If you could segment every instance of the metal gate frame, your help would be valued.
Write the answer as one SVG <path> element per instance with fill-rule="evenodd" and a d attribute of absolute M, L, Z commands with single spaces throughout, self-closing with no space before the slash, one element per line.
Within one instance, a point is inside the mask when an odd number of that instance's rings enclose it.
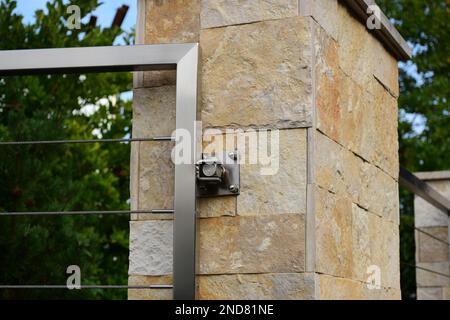
<path fill-rule="evenodd" d="M 195 300 L 196 292 L 196 184 L 195 163 L 199 160 L 196 122 L 197 116 L 198 43 L 172 44 L 74 48 L 15 50 L 0 51 L 0 76 L 63 73 L 107 72 L 165 70 L 177 70 L 176 83 L 176 129 L 183 129 L 190 133 L 190 162 L 186 164 L 175 164 L 174 226 L 173 235 L 173 298 L 179 300 Z M 177 144 L 174 151 L 182 147 Z M 187 141 L 182 141 L 185 146 Z"/>

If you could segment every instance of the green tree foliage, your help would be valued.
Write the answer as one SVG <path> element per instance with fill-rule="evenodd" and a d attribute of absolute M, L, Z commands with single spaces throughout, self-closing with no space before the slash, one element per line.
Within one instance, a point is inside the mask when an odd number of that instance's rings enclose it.
<path fill-rule="evenodd" d="M 448 22 L 449 14 L 448 0 L 377 0 L 377 2 L 405 38 L 414 47 L 414 56 L 412 60 L 400 69 L 400 81 L 401 95 L 399 100 L 400 112 L 399 134 L 400 140 L 400 163 L 410 171 L 423 171 L 446 170 L 450 169 L 450 115 L 449 100 L 450 26 Z M 413 226 L 413 195 L 401 189 L 401 250 L 401 259 L 405 262 L 414 264 L 414 241 L 413 232 L 407 226 Z M 415 291 L 415 270 L 405 265 L 402 268 L 402 289 L 404 298 L 414 297 Z"/>
<path fill-rule="evenodd" d="M 95 144 L 0 146 L 0 212 L 15 211 L 121 210 L 129 210 L 129 144 Z M 128 216 L 98 216 L 2 217 L 0 213 L 0 284 L 66 284 L 66 268 L 70 265 L 80 265 L 82 284 L 126 284 L 128 263 Z M 0 141 L 31 140 L 118 138 L 129 136 L 131 125 L 131 102 L 121 100 L 119 94 L 130 89 L 132 76 L 128 73 L 105 73 L 101 74 L 79 74 L 9 77 L 0 77 Z M 31 24 L 24 24 L 21 16 L 15 12 L 16 3 L 12 0 L 0 0 L 0 50 L 15 49 L 112 45 L 118 37 L 123 37 L 127 43 L 133 39 L 119 28 L 102 28 L 88 25 L 86 17 L 100 4 L 97 0 L 78 0 L 73 3 L 81 8 L 82 20 L 81 29 L 70 30 L 66 27 L 67 7 L 62 0 L 52 0 L 47 3 L 45 13 L 42 9 L 36 12 L 36 20 Z M 0 290 L 0 298 L 126 298 L 126 290 Z"/>

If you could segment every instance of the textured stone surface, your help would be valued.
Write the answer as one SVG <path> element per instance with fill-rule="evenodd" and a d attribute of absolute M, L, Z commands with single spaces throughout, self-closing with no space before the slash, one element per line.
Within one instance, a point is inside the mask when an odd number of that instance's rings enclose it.
<path fill-rule="evenodd" d="M 173 298 L 173 294 L 172 289 L 128 289 L 128 300 L 170 300 Z M 137 285 L 142 286 L 160 284 L 173 284 L 172 276 L 139 276 L 131 275 L 128 279 L 129 285 Z"/>
<path fill-rule="evenodd" d="M 446 286 L 448 287 L 443 287 L 443 299 L 446 300 L 450 300 L 450 286 Z"/>
<path fill-rule="evenodd" d="M 423 232 L 416 231 L 417 235 L 418 243 L 418 254 L 420 262 L 432 262 L 449 261 L 449 245 L 437 240 L 438 239 L 448 242 L 448 227 L 425 227 L 419 229 Z M 435 238 L 431 237 L 427 234 L 434 236 Z M 422 233 L 424 232 L 428 234 Z"/>
<path fill-rule="evenodd" d="M 170 85 L 176 85 L 176 71 L 174 70 L 155 70 L 157 71 L 152 71 L 144 72 L 143 82 L 143 86 L 144 88 L 153 87 L 158 87 Z"/>
<path fill-rule="evenodd" d="M 373 93 L 369 93 L 367 88 L 361 85 L 343 72 L 339 67 L 336 42 L 319 29 L 315 38 L 316 46 L 316 59 L 317 63 L 315 69 L 317 82 L 316 95 L 317 125 L 318 129 L 332 139 L 366 160 L 378 166 L 397 180 L 398 170 L 397 102 L 375 78 L 370 80 Z"/>
<path fill-rule="evenodd" d="M 175 43 L 190 43 L 199 41 L 200 19 L 200 0 L 146 0 L 145 44 Z M 156 87 L 166 85 L 174 85 L 176 82 L 176 71 L 156 71 L 144 72 L 143 87 Z"/>
<path fill-rule="evenodd" d="M 394 178 L 398 180 L 399 168 L 398 150 L 399 150 L 397 129 L 398 121 L 398 109 L 397 100 L 390 95 L 377 81 L 372 79 L 374 90 L 375 104 L 366 109 L 366 115 L 364 119 L 367 119 L 364 126 L 363 143 L 361 147 L 361 153 L 364 157 L 368 157 L 368 160 L 381 168 Z M 373 143 L 369 140 L 369 136 L 373 138 Z"/>
<path fill-rule="evenodd" d="M 327 33 L 335 39 L 337 39 L 338 35 L 338 19 L 337 10 L 338 4 L 337 0 L 323 0 L 319 1 L 313 0 L 299 0 L 299 12 L 301 16 L 312 16 L 320 25 Z"/>
<path fill-rule="evenodd" d="M 141 142 L 140 147 L 140 162 L 139 185 L 139 210 L 164 209 L 173 209 L 174 181 L 174 165 L 171 159 L 171 153 L 174 143 L 168 142 Z M 155 217 L 155 215 L 149 214 L 139 214 L 137 219 L 150 219 Z"/>
<path fill-rule="evenodd" d="M 311 125 L 311 51 L 309 40 L 311 36 L 309 19 L 300 17 L 242 25 L 202 30 L 200 40 L 202 55 L 202 97 L 201 102 L 203 127 L 239 126 L 244 127 L 264 127 L 293 128 Z"/>
<path fill-rule="evenodd" d="M 129 275 L 169 275 L 172 271 L 173 258 L 172 254 L 173 248 L 173 221 L 153 220 L 149 221 L 138 221 L 130 222 L 130 256 Z"/>
<path fill-rule="evenodd" d="M 317 128 L 336 141 L 341 141 L 341 135 L 342 127 L 341 123 L 342 111 L 340 105 L 341 85 L 343 74 L 339 69 L 338 48 L 338 44 L 323 30 L 314 22 L 315 33 L 314 42 L 315 65 L 316 89 L 315 87 L 316 107 L 316 120 Z"/>
<path fill-rule="evenodd" d="M 395 59 L 366 28 L 367 27 L 351 15 L 346 7 L 339 5 L 337 10 L 338 14 L 338 20 L 339 64 L 344 72 L 363 87 L 370 88 L 372 81 L 375 75 L 396 97 L 399 94 L 397 61 Z"/>
<path fill-rule="evenodd" d="M 371 290 L 367 288 L 367 284 L 362 282 L 343 278 L 334 277 L 326 275 L 319 275 L 319 299 L 324 300 L 397 300 L 401 299 L 401 293 L 399 289 L 391 288 L 384 288 Z"/>
<path fill-rule="evenodd" d="M 449 218 L 446 213 L 439 209 L 433 206 L 421 198 L 416 196 L 414 201 L 415 215 L 415 226 L 418 227 L 449 226 Z M 450 181 L 439 180 L 437 181 L 426 181 L 433 188 L 440 193 L 450 199 Z"/>
<path fill-rule="evenodd" d="M 375 40 L 372 45 L 374 64 L 373 76 L 384 85 L 389 92 L 389 93 L 395 97 L 399 96 L 398 64 L 397 60 L 386 50 L 382 43 Z"/>
<path fill-rule="evenodd" d="M 450 265 L 448 261 L 446 262 L 417 262 L 417 266 L 447 275 L 447 277 L 424 270 L 420 269 L 416 269 L 416 278 L 417 286 L 425 287 L 434 286 L 450 286 L 450 280 L 448 276 L 450 275 Z"/>
<path fill-rule="evenodd" d="M 304 270 L 304 216 L 299 214 L 289 215 L 278 215 L 254 217 L 228 217 L 201 219 L 199 227 L 199 265 L 201 274 L 261 273 L 275 273 L 300 272 Z"/>
<path fill-rule="evenodd" d="M 350 199 L 341 198 L 323 189 L 316 189 L 316 205 L 315 203 L 316 212 L 316 268 L 318 272 L 331 275 L 350 278 L 352 274 L 352 209 Z"/>
<path fill-rule="evenodd" d="M 443 296 L 443 291 L 441 287 L 434 287 L 436 288 L 431 287 L 427 288 L 427 287 L 420 288 L 422 287 L 418 287 L 417 290 L 417 300 L 442 300 Z"/>
<path fill-rule="evenodd" d="M 191 42 L 198 42 L 200 26 L 200 0 L 146 0 L 146 27 L 145 40 L 146 44 L 170 43 Z"/>
<path fill-rule="evenodd" d="M 174 143 L 168 142 L 134 142 L 132 146 L 132 158 L 131 169 L 132 173 L 131 194 L 134 210 L 166 209 L 173 209 L 174 177 L 174 166 L 171 160 L 171 153 Z M 150 138 L 156 136 L 170 136 L 175 128 L 175 85 L 156 88 L 143 88 L 134 90 L 133 113 L 133 137 L 140 138 Z M 133 219 L 148 219 L 171 218 L 170 215 L 137 214 L 132 216 Z"/>
<path fill-rule="evenodd" d="M 399 204 L 398 183 L 390 176 L 378 168 L 364 161 L 361 172 L 361 179 L 362 183 L 359 203 L 363 207 L 372 212 L 398 224 L 399 222 Z"/>
<path fill-rule="evenodd" d="M 257 274 L 219 275 L 199 276 L 199 299 L 205 299 L 222 300 L 235 299 L 246 300 L 276 299 L 284 300 L 297 299 L 308 300 L 314 298 L 315 288 L 314 274 L 306 273 L 280 273 L 276 274 Z"/>
<path fill-rule="evenodd" d="M 400 261 L 399 252 L 399 228 L 397 224 L 388 221 L 353 204 L 352 233 L 353 257 L 353 271 L 352 278 L 359 281 L 367 282 L 369 277 L 368 268 L 373 265 L 380 267 L 381 286 L 400 289 L 399 266 Z"/>
<path fill-rule="evenodd" d="M 321 187 L 334 193 L 338 194 L 342 197 L 348 197 L 354 202 L 370 211 L 397 223 L 399 218 L 398 184 L 392 177 L 373 165 L 364 161 L 351 152 L 318 131 L 315 135 L 315 148 L 314 162 L 316 183 Z"/>
<path fill-rule="evenodd" d="M 334 193 L 344 194 L 346 188 L 344 170 L 345 161 L 344 160 L 345 151 L 342 146 L 321 133 L 316 131 L 314 137 L 314 157 L 313 162 L 315 169 L 315 182 L 321 187 Z"/>
<path fill-rule="evenodd" d="M 175 86 L 163 86 L 165 87 L 151 88 L 142 88 L 134 90 L 133 99 L 133 137 L 139 137 L 170 136 L 176 127 L 175 122 L 176 114 L 175 110 L 176 106 L 176 90 Z"/>
<path fill-rule="evenodd" d="M 199 216 L 203 218 L 209 217 L 230 216 L 235 216 L 236 214 L 237 201 L 236 197 L 210 197 L 206 198 L 199 198 L 198 201 L 197 208 Z"/>
<path fill-rule="evenodd" d="M 244 215 L 280 214 L 287 213 L 305 213 L 306 209 L 306 145 L 307 141 L 306 134 L 306 129 L 297 129 L 293 130 L 279 130 L 279 142 L 275 142 L 278 146 L 279 158 L 274 161 L 272 166 L 274 168 L 273 172 L 267 171 L 260 171 L 264 168 L 268 169 L 272 167 L 268 164 L 251 164 L 250 152 L 257 152 L 258 148 L 253 151 L 247 152 L 247 157 L 241 165 L 241 193 L 237 199 L 237 215 Z M 242 154 L 254 147 L 248 140 L 244 143 L 239 143 L 238 150 Z M 270 144 L 266 150 L 276 150 L 275 145 Z M 261 153 L 262 145 L 258 147 Z M 259 139 L 260 144 L 265 140 Z M 257 160 L 264 160 L 263 156 Z M 275 173 L 267 175 L 261 173 Z M 243 138 L 238 141 L 245 141 Z M 270 137 L 267 141 L 271 141 Z"/>
<path fill-rule="evenodd" d="M 298 0 L 264 0 L 260 1 L 248 0 L 202 0 L 201 3 L 202 8 L 201 13 L 201 28 L 209 28 L 229 25 L 242 24 L 252 22 L 296 16 L 298 13 Z"/>

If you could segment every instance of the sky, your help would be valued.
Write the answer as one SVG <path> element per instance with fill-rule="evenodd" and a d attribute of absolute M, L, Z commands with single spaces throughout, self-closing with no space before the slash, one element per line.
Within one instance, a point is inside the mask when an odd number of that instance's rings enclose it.
<path fill-rule="evenodd" d="M 128 30 L 135 26 L 136 16 L 136 0 L 102 0 L 103 4 L 93 13 L 97 16 L 97 23 L 104 27 L 109 27 L 111 24 L 117 9 L 124 4 L 128 5 L 130 7 L 127 14 L 125 19 L 122 25 L 123 29 Z M 34 19 L 34 12 L 38 9 L 45 9 L 45 3 L 49 0 L 17 0 L 17 7 L 16 11 L 24 16 L 24 23 L 32 22 Z M 67 3 L 70 2 L 66 0 L 63 2 Z M 76 1 L 71 1 L 75 4 L 76 4 Z"/>

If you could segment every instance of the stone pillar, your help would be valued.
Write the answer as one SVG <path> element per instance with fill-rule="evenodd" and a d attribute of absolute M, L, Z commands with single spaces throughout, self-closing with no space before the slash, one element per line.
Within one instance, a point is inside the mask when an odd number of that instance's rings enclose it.
<path fill-rule="evenodd" d="M 393 54 L 351 14 L 347 6 L 336 0 L 311 1 L 307 0 L 234 1 L 214 0 L 140 0 L 145 25 L 140 25 L 144 43 L 199 42 L 201 54 L 199 105 L 205 147 L 229 151 L 236 148 L 248 158 L 241 165 L 241 194 L 237 197 L 199 199 L 199 254 L 198 299 L 400 299 L 399 269 L 397 100 L 399 91 L 397 61 Z M 170 283 L 172 259 L 172 223 L 170 216 L 158 215 L 134 215 L 130 224 L 130 284 Z M 170 145 L 161 146 L 151 142 L 143 142 L 133 148 L 131 196 L 133 209 L 171 208 L 173 199 L 173 166 L 170 162 Z M 140 77 L 134 93 L 133 135 L 138 136 L 167 135 L 174 129 L 174 72 L 149 72 Z M 265 146 L 248 142 L 254 133 L 262 137 L 271 129 L 269 149 L 279 154 L 277 171 L 267 172 L 267 163 L 250 164 L 248 160 Z M 171 290 L 129 290 L 129 299 L 171 299 Z M 375 266 L 382 282 L 372 291 L 367 286 L 371 266 Z M 222 145 L 219 138 L 224 136 L 227 141 Z"/>
<path fill-rule="evenodd" d="M 422 269 L 416 269 L 417 299 L 422 300 L 450 300 L 450 269 L 449 252 L 450 248 L 448 244 L 449 240 L 449 225 L 450 219 L 446 213 L 430 204 L 416 195 L 414 205 L 415 217 L 416 263 L 417 266 L 437 272 L 448 276 L 447 277 L 426 271 Z M 427 172 L 415 173 L 418 177 L 426 182 L 439 192 L 446 197 L 450 198 L 450 171 L 441 171 L 439 172 Z"/>

